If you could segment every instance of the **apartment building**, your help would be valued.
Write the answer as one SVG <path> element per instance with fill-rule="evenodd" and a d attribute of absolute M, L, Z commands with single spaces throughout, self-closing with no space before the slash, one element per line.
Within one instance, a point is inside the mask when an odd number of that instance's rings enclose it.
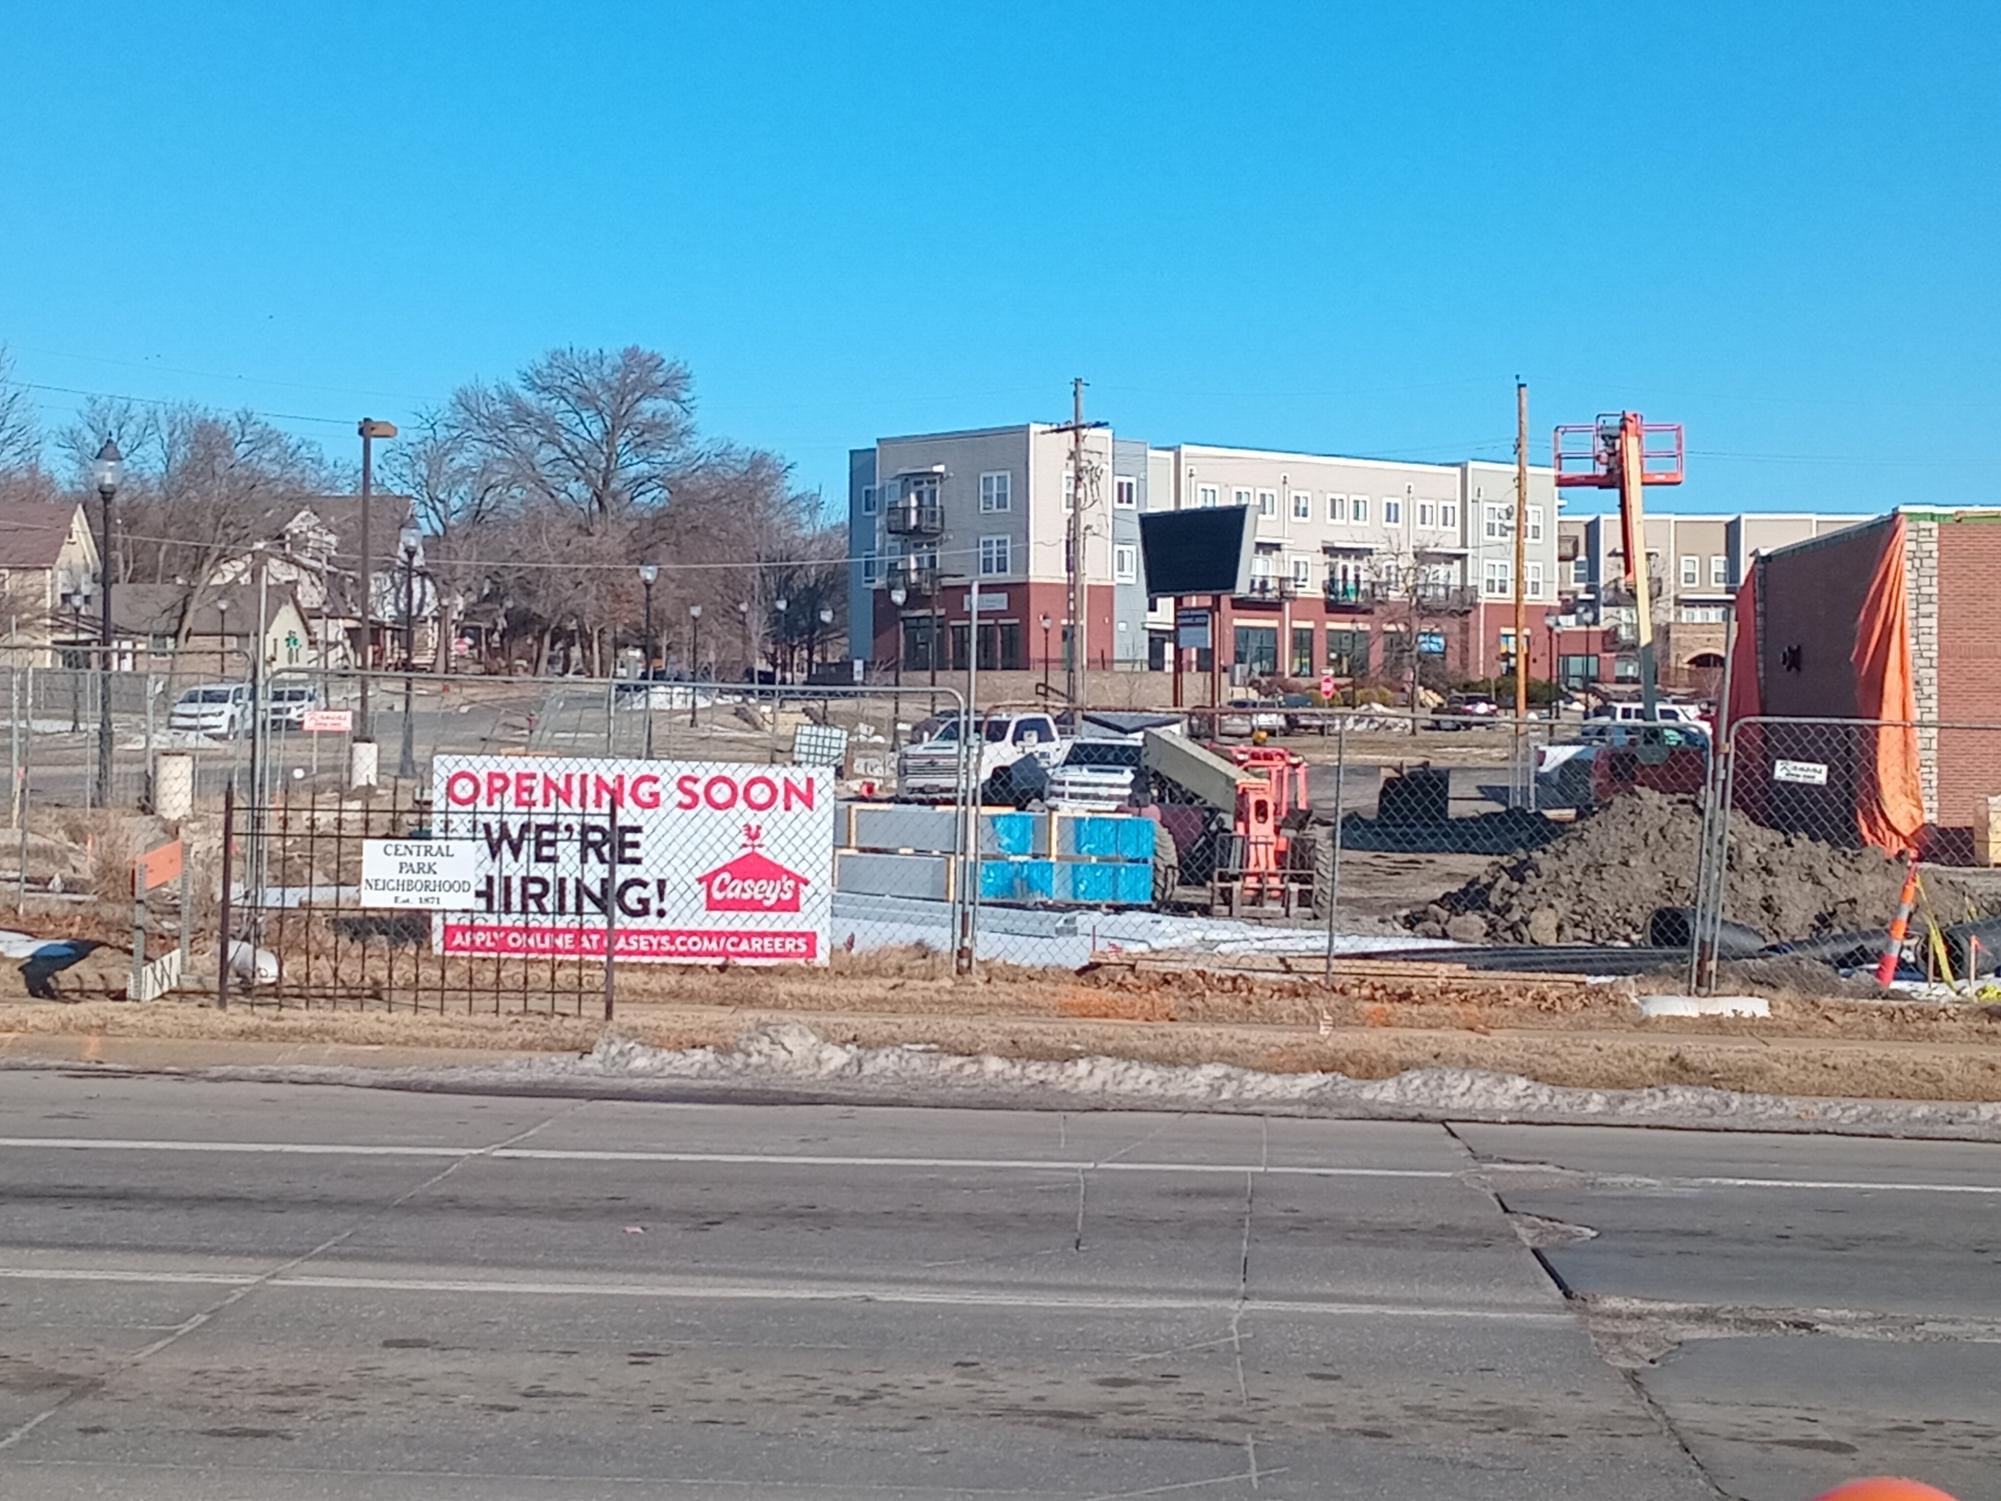
<path fill-rule="evenodd" d="M 1429 464 L 1188 444 L 1163 447 L 1094 428 L 1085 435 L 1082 484 L 1071 473 L 1071 436 L 1044 423 L 882 439 L 850 460 L 851 652 L 881 666 L 902 660 L 904 671 L 961 670 L 973 649 L 971 607 L 977 591 L 980 666 L 985 670 L 1062 669 L 1074 637 L 1067 610 L 1070 506 L 1081 504 L 1084 535 L 1082 651 L 1090 667 L 1166 670 L 1173 663 L 1173 601 L 1148 597 L 1139 546 L 1138 515 L 1149 510 L 1244 505 L 1256 518 L 1254 568 L 1247 592 L 1222 601 L 1219 647 L 1232 678 L 1399 678 L 1416 652 L 1455 676 L 1483 676 L 1509 669 L 1513 647 L 1514 469 L 1494 463 Z M 1551 470 L 1531 469 L 1525 540 L 1532 672 L 1551 669 L 1546 619 L 1557 607 L 1557 506 Z M 1182 665 L 1207 669 L 1208 653 Z"/>
<path fill-rule="evenodd" d="M 1759 555 L 1863 524 L 1863 516 L 1818 513 L 1687 514 L 1655 511 L 1646 515 L 1647 579 L 1664 681 L 1679 686 L 1704 688 L 1707 677 L 1720 671 L 1726 646 L 1729 608 L 1745 572 Z M 1624 581 L 1624 538 L 1617 513 L 1564 518 L 1559 524 L 1559 561 L 1565 622 L 1576 628 L 1600 627 L 1613 681 L 1638 681 L 1637 659 L 1633 652 L 1636 615 L 1635 586 Z"/>

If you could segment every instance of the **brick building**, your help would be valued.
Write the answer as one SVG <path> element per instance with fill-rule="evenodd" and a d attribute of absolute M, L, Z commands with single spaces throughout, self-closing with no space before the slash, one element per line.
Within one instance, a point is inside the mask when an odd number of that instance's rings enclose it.
<path fill-rule="evenodd" d="M 979 599 L 978 658 L 982 671 L 1062 670 L 1074 636 L 1067 617 L 1070 507 L 1083 508 L 1083 656 L 1089 668 L 1164 671 L 1172 659 L 1173 601 L 1148 594 L 1137 517 L 1153 510 L 1242 506 L 1254 517 L 1255 547 L 1249 588 L 1223 603 L 1219 642 L 1223 668 L 1231 677 L 1402 681 L 1413 651 L 1433 658 L 1449 677 L 1484 677 L 1509 669 L 1513 648 L 1514 468 L 1492 462 L 1420 463 L 1189 444 L 1162 447 L 1100 427 L 1085 434 L 1082 484 L 1071 473 L 1071 437 L 1047 423 L 885 438 L 850 455 L 850 653 L 883 671 L 900 659 L 906 671 L 963 670 L 974 649 L 970 602 Z M 1523 516 L 1531 672 L 1547 677 L 1566 642 L 1557 628 L 1556 496 L 1550 469 L 1534 466 Z"/>
<path fill-rule="evenodd" d="M 1973 825 L 1986 819 L 1986 798 L 2001 793 L 2001 509 L 1910 507 L 1837 532 L 1766 552 L 1754 561 L 1755 643 L 1739 662 L 1756 661 L 1756 705 L 1765 715 L 1852 719 L 1883 718 L 1883 706 L 1861 664 L 1858 624 L 1867 629 L 1872 580 L 1888 549 L 1900 546 L 1905 615 L 1901 652 L 1911 685 L 1917 784 L 1932 831 L 1929 852 L 1948 858 L 1965 852 Z M 1829 805 L 1840 803 L 1843 784 L 1867 784 L 1870 767 L 1844 763 L 1873 755 L 1873 734 L 1844 727 L 1810 726 L 1767 732 L 1763 750 L 1829 766 L 1833 791 L 1773 789 L 1799 806 L 1781 821 L 1825 836 Z"/>

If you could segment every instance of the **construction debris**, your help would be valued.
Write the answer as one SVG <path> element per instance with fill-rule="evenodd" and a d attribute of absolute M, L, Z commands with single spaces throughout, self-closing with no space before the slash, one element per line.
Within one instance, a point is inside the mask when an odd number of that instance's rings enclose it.
<path fill-rule="evenodd" d="M 1404 925 L 1423 936 L 1492 943 L 1646 943 L 1650 918 L 1658 908 L 1692 906 L 1702 812 L 1694 800 L 1637 788 L 1607 804 L 1543 846 L 1494 861 L 1481 875 L 1403 917 Z M 1896 910 L 1905 866 L 1872 849 L 1845 849 L 1763 827 L 1741 816 L 1733 818 L 1725 916 L 1778 941 L 1883 927 Z M 1981 914 L 1987 901 L 1953 880 L 1927 873 L 1924 886 L 1941 918 Z"/>

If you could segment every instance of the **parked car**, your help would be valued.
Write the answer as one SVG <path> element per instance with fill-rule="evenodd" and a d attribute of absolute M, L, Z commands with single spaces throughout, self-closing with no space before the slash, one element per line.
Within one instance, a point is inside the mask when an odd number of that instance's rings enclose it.
<path fill-rule="evenodd" d="M 1294 692 L 1281 695 L 1280 706 L 1284 712 L 1285 732 L 1290 735 L 1317 733 L 1323 736 L 1329 733 L 1333 717 L 1322 707 L 1317 705 L 1312 695 Z"/>
<path fill-rule="evenodd" d="M 1107 812 L 1142 801 L 1147 784 L 1141 737 L 1126 737 L 1078 740 L 1071 743 L 1061 761 L 1047 770 L 1041 797 L 1053 810 Z"/>
<path fill-rule="evenodd" d="M 1578 741 L 1538 747 L 1539 799 L 1555 806 L 1588 807 L 1632 786 L 1645 786 L 1659 791 L 1694 795 L 1702 792 L 1708 769 L 1711 744 L 1707 731 L 1694 723 L 1675 723 L 1596 721 L 1587 724 Z"/>
<path fill-rule="evenodd" d="M 307 713 L 320 707 L 320 695 L 317 687 L 311 685 L 286 684 L 270 688 L 266 702 L 266 723 L 270 728 L 282 730 L 296 730 L 302 727 Z"/>
<path fill-rule="evenodd" d="M 178 732 L 202 734 L 222 738 L 233 738 L 248 729 L 254 713 L 249 684 L 212 683 L 193 687 L 184 692 L 169 714 L 169 729 Z"/>
<path fill-rule="evenodd" d="M 1584 718 L 1586 726 L 1609 724 L 1643 724 L 1649 722 L 1643 702 L 1618 702 L 1603 704 L 1589 711 Z M 1701 728 L 1707 736 L 1712 729 L 1698 706 L 1667 700 L 1659 700 L 1652 720 L 1660 723 L 1691 724 Z"/>
<path fill-rule="evenodd" d="M 1048 712 L 991 715 L 981 726 L 981 742 L 975 749 L 975 783 L 989 800 L 1018 803 L 1038 794 L 1025 785 L 1017 789 L 1011 768 L 1020 760 L 1034 761 L 1039 772 L 1061 759 L 1065 747 Z M 949 801 L 957 795 L 960 770 L 960 719 L 949 719 L 930 739 L 905 747 L 898 755 L 898 797 L 911 801 Z"/>
<path fill-rule="evenodd" d="M 1248 738 L 1261 731 L 1269 735 L 1284 734 L 1288 721 L 1279 701 L 1241 696 L 1229 700 L 1219 713 L 1212 715 L 1206 711 L 1190 716 L 1198 732 L 1216 738 Z"/>

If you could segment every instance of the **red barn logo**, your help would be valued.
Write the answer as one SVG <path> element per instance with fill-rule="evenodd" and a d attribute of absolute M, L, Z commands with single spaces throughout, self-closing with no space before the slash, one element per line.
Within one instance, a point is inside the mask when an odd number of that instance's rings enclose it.
<path fill-rule="evenodd" d="M 759 913 L 799 913 L 806 879 L 764 855 L 757 848 L 762 832 L 758 825 L 745 825 L 746 851 L 727 863 L 698 877 L 704 891 L 706 909 L 711 912 Z"/>

